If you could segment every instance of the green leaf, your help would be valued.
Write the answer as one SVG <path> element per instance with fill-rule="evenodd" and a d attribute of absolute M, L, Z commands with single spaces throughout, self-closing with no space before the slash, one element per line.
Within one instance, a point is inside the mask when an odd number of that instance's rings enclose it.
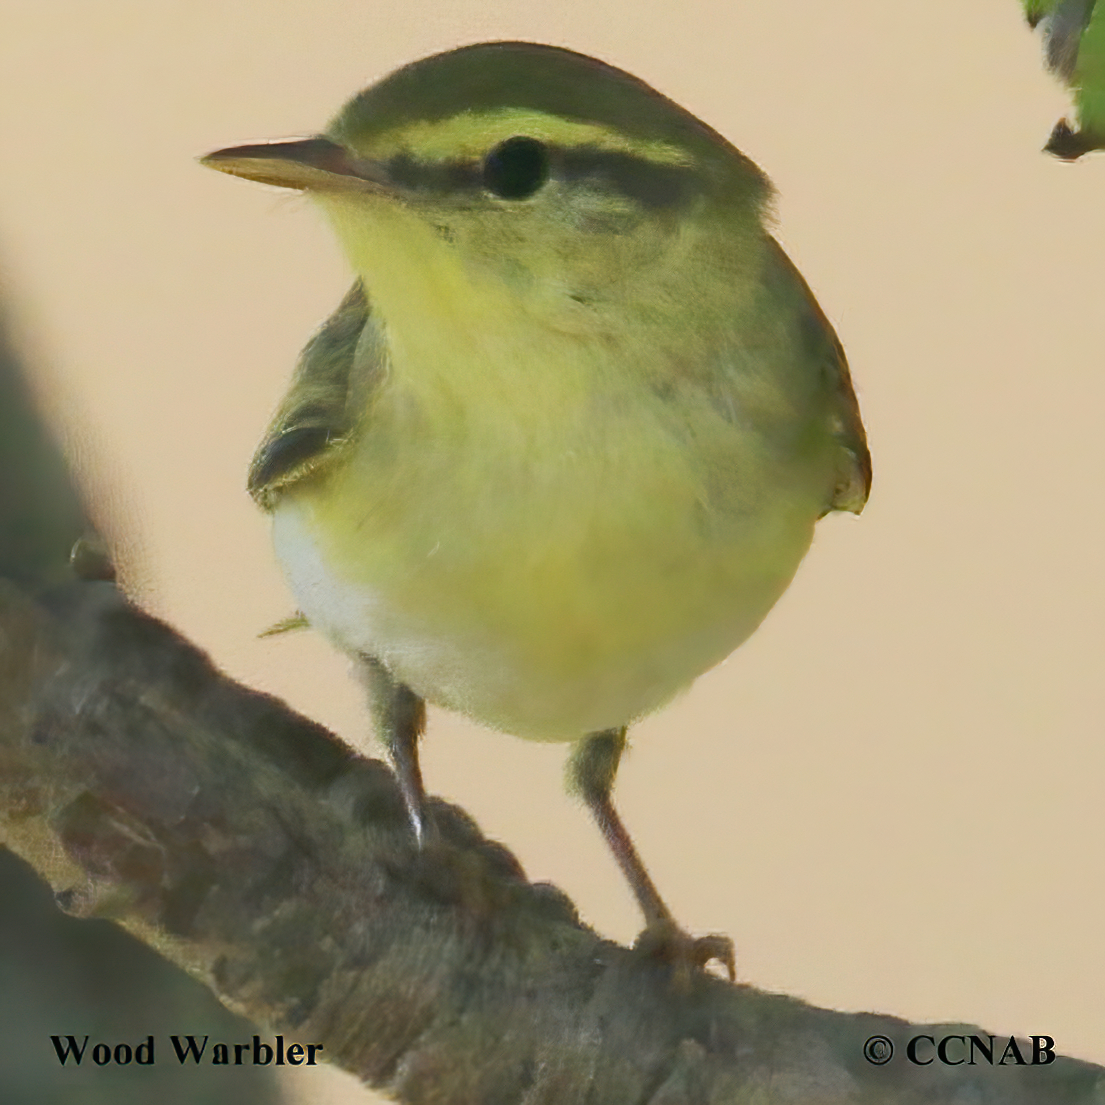
<path fill-rule="evenodd" d="M 1105 148 L 1105 5 L 1092 0 L 1022 0 L 1026 17 L 1031 26 L 1040 28 L 1043 35 L 1048 68 L 1074 91 L 1075 123 L 1064 118 L 1057 123 L 1045 147 L 1046 151 L 1066 160 L 1073 160 L 1092 150 Z"/>

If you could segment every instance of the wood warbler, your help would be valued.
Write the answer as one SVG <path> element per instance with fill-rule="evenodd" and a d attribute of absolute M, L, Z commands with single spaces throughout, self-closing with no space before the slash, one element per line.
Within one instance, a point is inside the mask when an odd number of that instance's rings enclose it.
<path fill-rule="evenodd" d="M 427 701 L 526 739 L 573 742 L 569 785 L 587 803 L 640 902 L 654 949 L 700 963 L 717 956 L 734 972 L 731 941 L 684 936 L 654 887 L 610 799 L 629 724 L 663 705 L 747 639 L 786 588 L 827 511 L 861 511 L 870 489 L 870 459 L 841 344 L 802 278 L 765 228 L 772 188 L 759 169 L 715 131 L 635 77 L 577 52 L 529 43 L 493 42 L 453 50 L 409 64 L 350 100 L 320 137 L 219 149 L 203 163 L 244 178 L 306 192 L 331 223 L 357 277 L 342 304 L 309 342 L 251 468 L 248 489 L 272 518 L 276 551 L 305 619 L 361 664 L 371 685 L 374 723 L 392 758 L 416 835 L 424 836 L 425 804 L 417 753 Z"/>

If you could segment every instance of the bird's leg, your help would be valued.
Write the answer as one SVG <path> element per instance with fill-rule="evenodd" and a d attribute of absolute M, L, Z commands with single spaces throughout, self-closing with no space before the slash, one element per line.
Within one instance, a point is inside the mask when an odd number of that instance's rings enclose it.
<path fill-rule="evenodd" d="M 409 688 L 395 680 L 380 661 L 371 657 L 362 657 L 362 671 L 369 690 L 372 714 L 376 732 L 385 746 L 394 768 L 404 803 L 418 844 L 422 846 L 425 836 L 425 797 L 418 757 L 418 742 L 425 729 L 425 702 Z"/>
<path fill-rule="evenodd" d="M 731 979 L 735 978 L 735 949 L 729 937 L 718 935 L 695 938 L 683 932 L 657 890 L 612 801 L 611 793 L 618 765 L 626 744 L 625 727 L 592 734 L 582 739 L 574 748 L 568 766 L 568 785 L 570 791 L 579 795 L 591 811 L 616 861 L 633 890 L 646 921 L 646 929 L 638 940 L 638 946 L 647 948 L 664 958 L 701 967 L 711 960 L 718 960 L 724 964 Z"/>
<path fill-rule="evenodd" d="M 626 744 L 626 730 L 622 728 L 589 735 L 575 746 L 569 764 L 569 789 L 583 799 L 596 821 L 612 853 L 633 891 L 648 924 L 673 921 L 672 914 L 658 893 L 612 801 L 611 792 L 618 764 Z"/>

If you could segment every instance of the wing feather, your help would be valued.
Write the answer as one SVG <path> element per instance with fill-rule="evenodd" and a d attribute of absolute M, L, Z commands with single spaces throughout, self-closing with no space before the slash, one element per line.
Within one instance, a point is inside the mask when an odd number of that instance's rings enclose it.
<path fill-rule="evenodd" d="M 261 507 L 271 512 L 284 489 L 336 460 L 353 432 L 359 414 L 358 405 L 367 401 L 367 392 L 380 376 L 379 342 L 363 342 L 371 323 L 371 310 L 359 279 L 300 354 L 289 390 L 275 414 L 252 461 L 246 487 Z"/>
<path fill-rule="evenodd" d="M 804 342 L 821 365 L 829 395 L 830 432 L 839 446 L 838 478 L 826 509 L 860 514 L 869 496 L 872 478 L 872 463 L 866 437 L 844 350 L 833 328 L 801 274 L 773 238 L 768 238 L 773 259 L 802 297 L 800 312 Z"/>

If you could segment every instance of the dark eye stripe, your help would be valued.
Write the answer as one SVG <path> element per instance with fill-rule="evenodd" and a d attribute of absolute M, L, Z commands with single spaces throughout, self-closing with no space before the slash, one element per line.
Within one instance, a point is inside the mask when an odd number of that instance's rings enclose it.
<path fill-rule="evenodd" d="M 577 147 L 562 151 L 558 175 L 570 183 L 578 182 L 591 184 L 622 195 L 650 209 L 674 208 L 684 205 L 698 189 L 695 175 L 688 167 L 654 162 L 626 153 L 583 147 Z"/>
<path fill-rule="evenodd" d="M 482 167 L 480 163 L 455 161 L 439 162 L 420 162 L 405 153 L 391 158 L 386 164 L 388 175 L 395 184 L 410 190 L 439 193 L 471 191 L 482 187 Z"/>
<path fill-rule="evenodd" d="M 553 179 L 620 195 L 649 209 L 657 210 L 678 208 L 689 202 L 702 186 L 692 167 L 656 163 L 632 154 L 587 147 L 560 147 L 549 145 L 547 149 Z M 421 162 L 405 153 L 391 159 L 387 164 L 389 176 L 399 186 L 413 191 L 439 194 L 484 192 L 485 188 L 484 163 L 475 161 Z"/>

